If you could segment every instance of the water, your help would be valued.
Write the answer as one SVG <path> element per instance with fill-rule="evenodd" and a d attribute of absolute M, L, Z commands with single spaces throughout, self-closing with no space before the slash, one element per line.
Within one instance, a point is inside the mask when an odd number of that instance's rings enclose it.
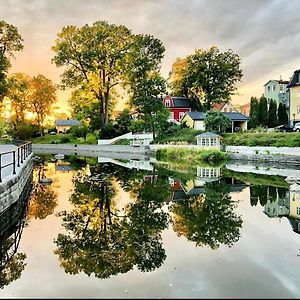
<path fill-rule="evenodd" d="M 65 298 L 232 298 L 299 298 L 300 252 L 299 219 L 300 197 L 282 177 L 238 172 L 223 168 L 203 168 L 199 166 L 187 171 L 183 166 L 169 167 L 134 161 L 118 161 L 118 166 L 110 160 L 84 157 L 66 156 L 64 160 L 55 161 L 50 154 L 47 161 L 35 166 L 33 177 L 33 191 L 27 207 L 13 208 L 6 215 L 18 210 L 18 223 L 11 221 L 12 228 L 1 235 L 3 269 L 0 276 L 0 297 Z M 9 251 L 14 255 L 8 262 L 4 247 L 9 239 L 15 241 Z M 38 182 L 43 178 L 52 178 L 54 183 L 45 186 Z M 292 170 L 278 170 L 281 174 Z M 239 166 L 242 172 L 245 166 Z"/>

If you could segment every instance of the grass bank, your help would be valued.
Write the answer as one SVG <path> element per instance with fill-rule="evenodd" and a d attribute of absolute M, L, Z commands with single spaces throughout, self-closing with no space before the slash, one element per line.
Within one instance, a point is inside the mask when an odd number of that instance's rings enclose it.
<path fill-rule="evenodd" d="M 77 138 L 70 134 L 62 134 L 50 135 L 48 134 L 44 136 L 35 138 L 32 139 L 32 143 L 39 144 L 97 144 L 97 138 L 94 134 L 90 133 L 88 133 L 85 140 L 83 137 Z"/>
<path fill-rule="evenodd" d="M 300 133 L 295 132 L 295 133 L 268 132 L 252 133 L 248 133 L 227 133 L 223 134 L 223 144 L 233 146 L 264 146 L 285 147 L 300 147 Z"/>
<path fill-rule="evenodd" d="M 216 150 L 203 150 L 185 149 L 181 149 L 183 148 L 178 149 L 174 147 L 172 147 L 165 149 L 158 149 L 156 153 L 156 160 L 161 161 L 181 164 L 184 163 L 188 165 L 192 165 L 196 163 L 199 164 L 215 165 L 219 165 L 223 163 L 227 160 L 227 154 L 223 152 Z"/>

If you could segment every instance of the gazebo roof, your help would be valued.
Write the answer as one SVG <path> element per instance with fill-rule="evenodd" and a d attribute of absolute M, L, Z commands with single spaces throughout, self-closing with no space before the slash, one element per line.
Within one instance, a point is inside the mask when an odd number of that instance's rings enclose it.
<path fill-rule="evenodd" d="M 220 135 L 210 132 L 204 132 L 204 133 L 197 135 L 196 138 L 200 138 L 215 137 L 221 137 Z"/>

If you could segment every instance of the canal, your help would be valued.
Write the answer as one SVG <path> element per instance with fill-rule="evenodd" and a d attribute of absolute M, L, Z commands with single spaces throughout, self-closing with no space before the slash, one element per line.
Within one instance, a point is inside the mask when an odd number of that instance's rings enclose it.
<path fill-rule="evenodd" d="M 129 161 L 92 157 L 68 156 L 58 159 L 50 154 L 40 154 L 41 159 L 34 160 L 33 174 L 19 200 L 6 211 L 1 212 L 1 222 L 6 219 L 6 226 L 1 226 L 0 238 L 1 248 L 0 297 L 5 298 L 199 298 L 300 298 L 299 276 L 300 272 L 300 192 L 297 185 L 287 182 L 283 174 L 292 174 L 300 171 L 296 169 L 277 169 L 279 174 L 268 175 L 268 171 L 275 169 L 271 166 L 265 167 L 262 173 L 263 166 L 252 166 L 253 172 L 243 172 L 246 168 L 242 165 L 213 167 L 205 166 L 179 166 L 133 160 Z"/>

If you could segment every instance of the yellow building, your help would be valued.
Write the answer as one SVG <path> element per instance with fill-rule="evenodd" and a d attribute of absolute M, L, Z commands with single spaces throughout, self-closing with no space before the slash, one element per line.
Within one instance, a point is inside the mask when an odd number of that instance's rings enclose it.
<path fill-rule="evenodd" d="M 295 123 L 300 122 L 300 69 L 295 71 L 288 85 L 287 84 L 287 89 L 289 104 L 289 118 L 290 124 L 292 127 Z"/>

